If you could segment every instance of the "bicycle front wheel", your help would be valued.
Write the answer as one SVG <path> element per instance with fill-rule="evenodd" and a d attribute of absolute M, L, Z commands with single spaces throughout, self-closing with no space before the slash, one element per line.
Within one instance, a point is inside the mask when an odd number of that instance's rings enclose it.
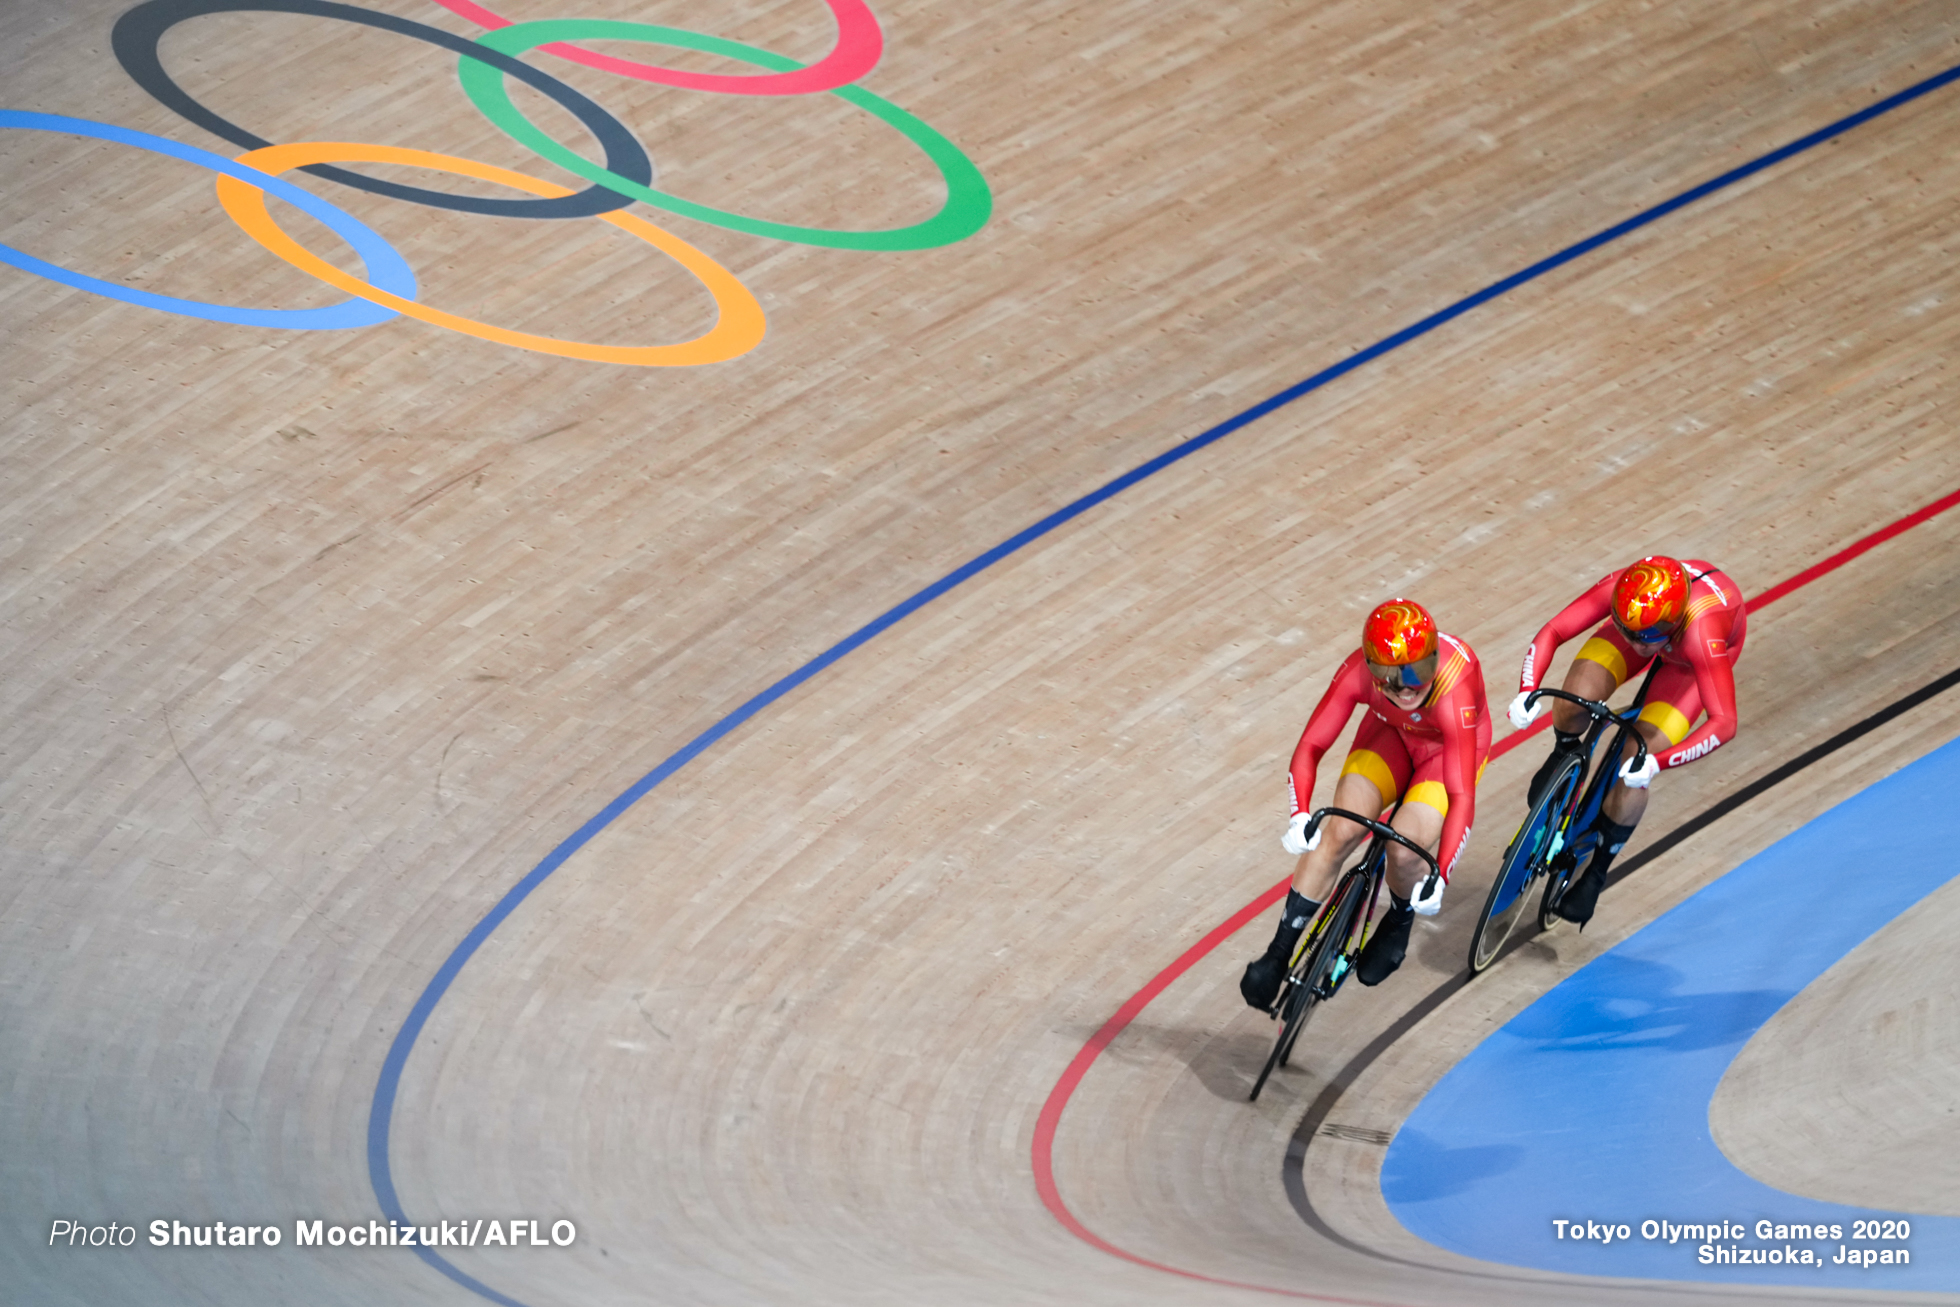
<path fill-rule="evenodd" d="M 1576 758 L 1567 758 L 1540 793 L 1539 801 L 1532 805 L 1507 850 L 1499 872 L 1492 885 L 1471 943 L 1468 968 L 1473 977 L 1494 963 L 1518 922 L 1530 909 L 1529 887 L 1555 852 L 1559 818 L 1583 764 Z"/>
<path fill-rule="evenodd" d="M 1292 1001 L 1273 1053 L 1279 1066 L 1288 1066 L 1292 1050 L 1310 1014 L 1318 1004 L 1330 996 L 1345 973 L 1355 922 L 1363 909 L 1370 877 L 1359 869 L 1349 872 L 1338 885 L 1330 908 L 1321 915 L 1321 928 L 1294 971 Z"/>
<path fill-rule="evenodd" d="M 1286 980 L 1280 1015 L 1281 1030 L 1248 1096 L 1255 1102 L 1274 1069 L 1285 1064 L 1312 1009 L 1330 989 L 1327 980 L 1337 963 L 1359 908 L 1367 879 L 1359 870 L 1351 872 L 1339 882 L 1333 900 L 1318 914 Z"/>
<path fill-rule="evenodd" d="M 1279 1064 L 1282 1054 L 1287 1048 L 1287 1034 L 1303 1018 L 1307 998 L 1304 991 L 1289 980 L 1284 989 L 1280 1013 L 1281 1029 L 1250 1091 L 1249 1101 L 1256 1101 L 1272 1072 Z"/>

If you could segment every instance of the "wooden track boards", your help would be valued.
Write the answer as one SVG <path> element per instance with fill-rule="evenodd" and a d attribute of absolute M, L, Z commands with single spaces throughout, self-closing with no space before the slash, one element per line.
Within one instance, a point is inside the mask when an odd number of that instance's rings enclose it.
<path fill-rule="evenodd" d="M 39 1247 L 48 1220 L 367 1218 L 369 1104 L 388 1042 L 442 958 L 511 884 L 628 785 L 738 704 L 905 596 L 1122 471 L 1312 372 L 1605 225 L 1960 60 L 1950 6 L 1474 5 L 1451 10 L 1361 2 L 1307 6 L 880 6 L 888 54 L 867 82 L 970 152 L 995 188 L 995 219 L 968 243 L 905 255 L 810 250 L 672 223 L 749 282 L 771 317 L 763 347 L 718 368 L 643 372 L 543 359 L 408 322 L 313 336 L 191 322 L 0 271 L 5 384 L 0 970 L 5 1196 L 0 1275 L 38 1303 L 466 1302 L 465 1292 L 401 1253 L 66 1254 Z M 465 970 L 411 1058 L 394 1124 L 393 1171 L 410 1212 L 576 1218 L 576 1249 L 456 1259 L 524 1303 L 1218 1302 L 1230 1292 L 1117 1261 L 1069 1237 L 1035 1201 L 1027 1160 L 1036 1111 L 1074 1051 L 1143 981 L 1280 874 L 1283 758 L 1368 605 L 1407 591 L 1482 652 L 1499 706 L 1526 637 L 1606 568 L 1654 547 L 1711 558 L 1755 591 L 1960 484 L 1950 410 L 1960 92 L 1928 99 L 1501 299 L 1094 510 L 881 636 L 667 781 L 536 891 Z M 1094 1071 L 1065 1117 L 1055 1160 L 1065 1195 L 1097 1233 L 1144 1256 L 1213 1276 L 1400 1302 L 1571 1301 L 1569 1282 L 1479 1279 L 1401 1234 L 1381 1210 L 1366 1141 L 1316 1141 L 1307 1158 L 1317 1211 L 1339 1236 L 1439 1271 L 1344 1248 L 1301 1222 L 1281 1190 L 1281 1157 L 1321 1081 L 1452 970 L 1535 749 L 1493 765 L 1464 882 L 1395 983 L 1329 1007 L 1302 1062 L 1253 1108 L 1239 1102 L 1268 1032 L 1233 992 L 1251 929 L 1157 1002 Z M 1960 629 L 1950 516 L 1787 599 L 1750 627 L 1741 740 L 1655 791 L 1654 832 L 1946 669 Z M 169 294 L 287 307 L 333 298 L 229 228 L 195 169 L 111 146 L 0 136 L 0 241 Z M 409 144 L 551 175 L 473 114 L 436 51 L 282 15 L 197 19 L 164 46 L 188 84 L 264 136 Z M 937 195 L 911 148 L 834 103 L 743 103 L 556 70 L 636 126 L 675 191 L 788 221 L 900 223 Z M 433 303 L 514 326 L 608 340 L 677 340 L 708 320 L 699 289 L 598 223 L 524 223 L 435 213 L 315 184 L 403 248 Z M 1349 1092 L 1338 1122 L 1383 1131 L 1502 1013 L 1778 834 L 1954 733 L 1948 703 L 1754 804 L 1610 895 L 1594 928 L 1531 948 L 1433 1015 Z M 28 0 L 0 14 L 8 106 L 87 116 L 214 147 L 127 82 L 106 51 L 117 6 Z M 831 32 L 819 5 L 609 4 L 576 11 L 693 27 L 815 59 Z M 1632 1285 L 1619 1301 L 1720 1296 Z M 388 10 L 465 32 L 433 4 Z"/>

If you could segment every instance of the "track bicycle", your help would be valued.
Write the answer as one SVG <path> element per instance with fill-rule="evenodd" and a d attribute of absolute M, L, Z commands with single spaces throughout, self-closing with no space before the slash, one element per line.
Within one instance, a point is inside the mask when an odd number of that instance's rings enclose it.
<path fill-rule="evenodd" d="M 1629 739 L 1633 745 L 1632 766 L 1643 765 L 1647 752 L 1645 742 L 1635 725 L 1661 661 L 1656 658 L 1629 707 L 1622 710 L 1557 689 L 1540 688 L 1527 697 L 1527 709 L 1543 697 L 1555 697 L 1581 706 L 1592 718 L 1578 753 L 1565 756 L 1549 778 L 1507 848 L 1470 944 L 1469 971 L 1474 978 L 1494 962 L 1528 906 L 1532 884 L 1542 875 L 1547 880 L 1539 903 L 1540 928 L 1549 930 L 1559 918 L 1557 910 L 1574 872 L 1588 862 L 1600 839 L 1596 828 L 1605 797 L 1614 784 Z M 1596 745 L 1610 724 L 1618 727 L 1589 784 L 1582 785 Z"/>
<path fill-rule="evenodd" d="M 1433 855 L 1386 823 L 1331 806 L 1314 812 L 1302 835 L 1311 841 L 1324 819 L 1334 815 L 1356 823 L 1372 833 L 1359 862 L 1340 877 L 1334 889 L 1297 944 L 1289 971 L 1268 1014 L 1282 1022 L 1280 1031 L 1248 1098 L 1255 1102 L 1274 1068 L 1288 1065 L 1290 1053 L 1315 1005 L 1331 998 L 1345 980 L 1366 941 L 1385 879 L 1388 842 L 1398 843 L 1420 855 L 1430 870 L 1418 896 L 1429 897 L 1441 872 Z"/>

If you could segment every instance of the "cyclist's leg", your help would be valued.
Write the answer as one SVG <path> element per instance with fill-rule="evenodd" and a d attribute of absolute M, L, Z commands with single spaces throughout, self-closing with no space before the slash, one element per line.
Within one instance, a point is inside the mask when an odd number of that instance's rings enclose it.
<path fill-rule="evenodd" d="M 1331 817 L 1322 824 L 1319 844 L 1299 859 L 1274 934 L 1264 954 L 1248 965 L 1241 979 L 1241 995 L 1251 1007 L 1267 1010 L 1277 995 L 1302 932 L 1325 900 L 1340 870 L 1367 832 L 1358 823 Z M 1398 733 L 1370 715 L 1360 727 L 1338 780 L 1331 806 L 1369 815 L 1379 814 L 1400 791 L 1409 774 L 1409 764 Z"/>
<path fill-rule="evenodd" d="M 1594 853 L 1583 874 L 1576 878 L 1559 904 L 1559 915 L 1582 926 L 1590 919 L 1613 862 L 1630 839 L 1645 810 L 1649 791 L 1625 785 L 1615 777 L 1611 780 L 1596 827 L 1598 838 Z M 1702 709 L 1692 670 L 1665 663 L 1652 682 L 1636 726 L 1650 754 L 1685 740 Z M 1622 761 L 1631 761 L 1631 750 Z"/>
<path fill-rule="evenodd" d="M 1372 713 L 1362 720 L 1339 774 L 1331 806 L 1376 817 L 1404 791 L 1414 768 L 1400 733 Z M 1315 901 L 1323 900 L 1334 885 L 1336 877 L 1366 833 L 1365 828 L 1344 819 L 1330 818 L 1322 827 L 1326 832 L 1319 847 L 1300 858 L 1293 880 L 1293 890 Z"/>
<path fill-rule="evenodd" d="M 1439 844 L 1448 807 L 1447 793 L 1440 780 L 1425 778 L 1421 768 L 1392 824 L 1397 831 L 1434 854 Z M 1415 854 L 1399 845 L 1390 845 L 1388 852 L 1387 884 L 1395 900 L 1407 901 L 1415 894 L 1429 874 L 1429 865 Z"/>
<path fill-rule="evenodd" d="M 1678 744 L 1690 734 L 1703 709 L 1693 670 L 1667 662 L 1655 676 L 1636 724 L 1650 754 Z M 1622 784 L 1615 780 L 1604 801 L 1605 821 L 1631 829 L 1645 812 L 1648 791 Z"/>
<path fill-rule="evenodd" d="M 1651 654 L 1634 649 L 1610 619 L 1597 627 L 1576 655 L 1561 687 L 1569 693 L 1603 702 L 1623 683 L 1644 671 Z M 1553 716 L 1555 730 L 1561 735 L 1582 735 L 1592 721 L 1588 713 L 1577 705 L 1555 700 Z"/>
<path fill-rule="evenodd" d="M 1562 686 L 1566 692 L 1602 702 L 1608 700 L 1625 678 L 1624 663 L 1616 657 L 1608 661 L 1599 656 L 1612 651 L 1610 646 L 1598 648 L 1607 643 L 1596 636 L 1587 642 L 1569 669 Z M 1583 735 L 1592 720 L 1581 706 L 1557 699 L 1553 703 L 1553 722 L 1556 735 L 1575 738 Z"/>
<path fill-rule="evenodd" d="M 1356 964 L 1356 976 L 1365 986 L 1378 984 L 1397 969 L 1405 956 L 1415 914 L 1410 901 L 1428 874 L 1428 864 L 1406 848 L 1392 843 L 1387 850 L 1387 880 L 1391 905 L 1382 916 Z M 1447 791 L 1441 781 L 1442 752 L 1439 746 L 1417 760 L 1401 806 L 1392 823 L 1397 831 L 1433 854 L 1439 844 L 1448 807 Z"/>
<path fill-rule="evenodd" d="M 1566 692 L 1597 701 L 1605 702 L 1628 677 L 1644 670 L 1648 658 L 1634 651 L 1610 620 L 1599 626 L 1576 656 L 1561 686 Z M 1535 803 L 1564 758 L 1581 753 L 1583 735 L 1591 723 L 1591 717 L 1577 705 L 1560 700 L 1553 702 L 1554 746 L 1528 786 L 1527 803 Z"/>
<path fill-rule="evenodd" d="M 1443 779 L 1444 753 L 1440 744 L 1412 746 L 1413 770 L 1398 813 L 1391 824 L 1399 832 L 1433 855 L 1437 853 L 1449 806 L 1448 789 Z M 1396 900 L 1408 901 L 1419 889 L 1430 873 L 1430 864 L 1415 853 L 1399 845 L 1391 845 L 1387 851 L 1387 884 Z M 1489 738 L 1487 730 L 1479 734 L 1477 764 L 1472 784 L 1479 784 L 1489 760 Z"/>
<path fill-rule="evenodd" d="M 1367 833 L 1364 827 L 1342 818 L 1330 817 L 1323 824 L 1319 846 L 1299 858 L 1291 884 L 1291 890 L 1317 903 L 1324 900 L 1340 871 Z M 1379 814 L 1392 800 L 1395 790 L 1385 795 L 1376 778 L 1363 772 L 1344 770 L 1338 779 L 1330 806 L 1364 814 Z M 1357 750 L 1349 754 L 1348 767 L 1355 766 Z"/>

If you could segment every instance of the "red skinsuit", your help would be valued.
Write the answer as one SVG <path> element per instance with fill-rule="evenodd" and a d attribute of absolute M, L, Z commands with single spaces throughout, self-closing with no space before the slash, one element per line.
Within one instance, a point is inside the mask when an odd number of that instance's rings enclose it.
<path fill-rule="evenodd" d="M 1662 770 L 1682 766 L 1734 739 L 1738 725 L 1733 669 L 1746 636 L 1746 603 L 1735 582 L 1703 560 L 1682 560 L 1691 580 L 1684 628 L 1659 648 L 1660 668 L 1640 718 L 1658 727 L 1674 746 L 1653 754 Z M 1557 615 L 1537 635 L 1526 654 L 1521 673 L 1521 693 L 1535 689 L 1556 648 L 1606 618 L 1579 655 L 1605 665 L 1623 683 L 1641 673 L 1652 659 L 1652 651 L 1628 641 L 1610 619 L 1612 591 L 1621 574 L 1618 570 L 1605 577 Z M 1707 721 L 1690 735 L 1685 730 L 1705 708 Z"/>
<path fill-rule="evenodd" d="M 1441 785 L 1447 805 L 1420 798 L 1445 809 L 1438 861 L 1446 882 L 1469 835 L 1474 815 L 1476 780 L 1490 749 L 1491 727 L 1480 664 L 1468 645 L 1446 633 L 1439 636 L 1439 670 L 1429 696 L 1413 711 L 1398 707 L 1375 687 L 1359 648 L 1345 660 L 1308 721 L 1291 761 L 1289 784 L 1293 813 L 1303 811 L 1312 793 L 1318 763 L 1338 737 L 1356 707 L 1365 705 L 1370 712 L 1358 729 L 1347 769 L 1376 778 L 1385 762 L 1396 792 L 1382 794 L 1385 803 L 1417 787 Z M 1368 767 L 1355 765 L 1363 752 L 1372 756 Z"/>

